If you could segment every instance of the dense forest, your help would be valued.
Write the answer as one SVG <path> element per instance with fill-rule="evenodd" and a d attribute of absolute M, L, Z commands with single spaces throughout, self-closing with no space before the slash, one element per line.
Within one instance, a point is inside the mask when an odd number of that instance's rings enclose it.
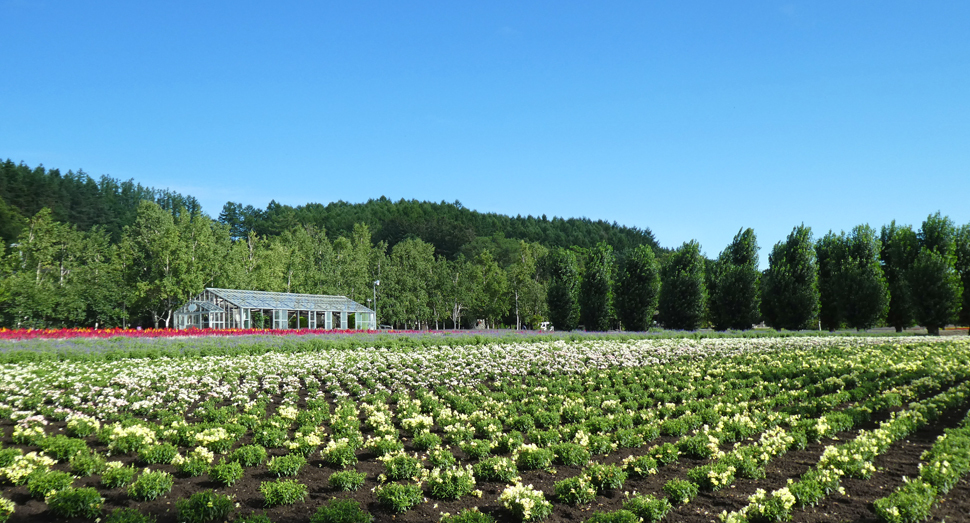
<path fill-rule="evenodd" d="M 651 232 L 597 220 L 493 215 L 465 209 L 460 203 L 376 200 L 358 204 L 340 202 L 292 207 L 272 202 L 263 210 L 229 201 L 215 219 L 203 213 L 195 198 L 103 176 L 96 181 L 85 173 L 25 166 L 8 160 L 0 166 L 0 234 L 4 249 L 0 264 L 0 325 L 15 328 L 136 326 L 169 327 L 174 309 L 207 287 L 344 295 L 364 304 L 377 292 L 379 321 L 401 328 L 467 328 L 478 323 L 529 329 L 549 320 L 560 330 L 646 330 L 655 326 L 673 329 L 746 329 L 759 322 L 781 329 L 903 327 L 919 324 L 934 332 L 951 322 L 970 323 L 970 225 L 958 226 L 940 213 L 928 216 L 919 229 L 893 222 L 877 230 L 866 225 L 814 239 L 811 229 L 801 225 L 770 250 L 767 270 L 758 271 L 758 243 L 753 229 L 742 229 L 716 259 L 706 259 L 694 240 L 672 250 L 660 249 Z"/>

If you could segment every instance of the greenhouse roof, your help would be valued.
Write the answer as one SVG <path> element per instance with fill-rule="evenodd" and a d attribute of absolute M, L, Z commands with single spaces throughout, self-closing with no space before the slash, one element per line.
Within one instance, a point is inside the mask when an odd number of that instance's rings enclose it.
<path fill-rule="evenodd" d="M 371 312 L 374 311 L 344 296 L 321 295 L 286 293 L 259 291 L 206 288 L 207 291 L 241 308 L 256 309 L 274 309 L 297 310 L 326 311 Z"/>

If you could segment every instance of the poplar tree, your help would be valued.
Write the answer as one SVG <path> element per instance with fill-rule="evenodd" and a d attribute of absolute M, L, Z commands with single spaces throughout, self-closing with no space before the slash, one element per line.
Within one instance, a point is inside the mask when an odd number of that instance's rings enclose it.
<path fill-rule="evenodd" d="M 712 268 L 712 273 L 709 278 L 710 308 L 711 320 L 716 330 L 736 329 L 741 330 L 750 329 L 760 316 L 760 303 L 759 288 L 760 274 L 758 270 L 758 247 L 755 234 L 751 227 L 739 231 L 730 244 L 718 257 Z"/>
<path fill-rule="evenodd" d="M 661 284 L 658 303 L 659 320 L 665 329 L 694 330 L 701 326 L 706 304 L 705 261 L 700 252 L 700 245 L 694 240 L 683 244 L 663 262 L 661 269 Z"/>
<path fill-rule="evenodd" d="M 646 245 L 642 245 L 635 248 L 627 254 L 622 263 L 616 287 L 617 312 L 625 330 L 632 331 L 646 331 L 652 326 L 657 307 L 661 283 L 659 265 L 652 248 Z"/>
<path fill-rule="evenodd" d="M 940 328 L 957 319 L 962 306 L 963 288 L 960 276 L 956 269 L 955 227 L 950 219 L 937 212 L 924 221 L 918 235 L 919 245 L 919 252 L 912 267 L 908 272 L 907 279 L 912 292 L 915 320 L 924 327 L 930 335 L 939 335 Z"/>
<path fill-rule="evenodd" d="M 919 241 L 916 233 L 910 225 L 900 226 L 894 220 L 887 226 L 883 226 L 880 233 L 881 245 L 880 258 L 887 282 L 889 294 L 889 300 L 887 316 L 887 323 L 895 328 L 896 332 L 900 332 L 914 324 L 914 315 L 912 297 L 907 276 L 919 252 Z"/>
<path fill-rule="evenodd" d="M 776 244 L 769 256 L 769 266 L 762 276 L 762 313 L 768 326 L 778 329 L 796 330 L 810 328 L 817 316 L 819 307 L 818 278 L 811 228 L 801 225 L 794 228 L 785 241 Z"/>
<path fill-rule="evenodd" d="M 579 271 L 575 253 L 562 247 L 551 252 L 547 258 L 547 269 L 549 280 L 549 287 L 547 295 L 547 301 L 549 312 L 549 317 L 555 329 L 563 331 L 575 330 L 579 323 L 579 304 L 578 300 L 579 282 Z"/>
<path fill-rule="evenodd" d="M 604 331 L 609 330 L 614 316 L 613 305 L 614 257 L 612 247 L 603 242 L 588 251 L 585 267 L 580 287 L 580 320 L 587 330 L 598 331 Z"/>

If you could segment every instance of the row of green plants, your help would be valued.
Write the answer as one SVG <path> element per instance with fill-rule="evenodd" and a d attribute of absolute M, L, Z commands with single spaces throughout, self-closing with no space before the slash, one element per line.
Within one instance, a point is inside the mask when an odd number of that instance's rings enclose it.
<path fill-rule="evenodd" d="M 507 484 L 501 503 L 521 516 L 540 517 L 546 503 L 577 503 L 619 488 L 628 477 L 643 476 L 676 459 L 716 459 L 691 471 L 679 487 L 715 490 L 746 474 L 756 476 L 767 462 L 755 454 L 780 455 L 784 446 L 827 438 L 885 410 L 943 391 L 967 378 L 968 354 L 963 340 L 946 342 L 807 339 L 773 340 L 732 339 L 556 342 L 540 345 L 455 348 L 449 351 L 384 351 L 379 359 L 337 350 L 324 354 L 271 353 L 239 360 L 219 357 L 161 360 L 94 361 L 55 365 L 45 362 L 3 366 L 5 379 L 0 385 L 0 415 L 15 422 L 11 440 L 21 448 L 0 448 L 3 481 L 27 486 L 38 500 L 74 487 L 53 463 L 65 463 L 75 476 L 101 475 L 101 489 L 125 488 L 132 502 L 166 495 L 165 480 L 204 475 L 228 488 L 260 464 L 279 479 L 263 482 L 260 494 L 266 507 L 305 501 L 308 487 L 299 480 L 301 471 L 314 460 L 333 469 L 328 482 L 335 491 L 360 489 L 369 478 L 354 469 L 357 460 L 377 456 L 386 469 L 376 480 L 375 498 L 390 511 L 407 510 L 427 498 L 450 500 L 475 495 L 482 480 Z M 556 465 L 584 467 L 582 473 L 545 494 L 522 484 L 523 472 L 549 469 Z M 677 441 L 649 448 L 644 455 L 609 466 L 597 457 L 647 445 L 662 435 L 678 437 Z M 674 484 L 661 498 L 631 497 L 659 514 L 683 498 Z M 50 432 L 50 420 L 66 420 L 64 435 Z M 722 455 L 720 448 L 729 443 L 742 444 Z M 155 403 L 151 395 L 168 398 Z M 246 435 L 253 443 L 240 445 Z"/>

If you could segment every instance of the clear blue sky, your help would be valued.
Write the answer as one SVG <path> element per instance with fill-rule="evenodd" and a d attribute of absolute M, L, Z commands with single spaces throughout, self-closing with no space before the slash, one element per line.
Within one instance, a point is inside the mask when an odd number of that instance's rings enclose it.
<path fill-rule="evenodd" d="M 970 221 L 970 2 L 784 2 L 523 2 L 197 2 L 0 0 L 0 158 L 121 178 L 197 196 L 207 213 L 216 217 L 226 200 L 263 207 L 272 199 L 288 204 L 377 198 L 461 201 L 466 207 L 485 212 L 593 218 L 651 229 L 664 247 L 696 238 L 709 256 L 717 256 L 741 227 L 752 227 L 758 235 L 764 267 L 770 247 L 803 221 L 819 235 L 865 223 L 878 227 L 893 219 L 916 226 L 938 209 L 961 225 Z"/>

